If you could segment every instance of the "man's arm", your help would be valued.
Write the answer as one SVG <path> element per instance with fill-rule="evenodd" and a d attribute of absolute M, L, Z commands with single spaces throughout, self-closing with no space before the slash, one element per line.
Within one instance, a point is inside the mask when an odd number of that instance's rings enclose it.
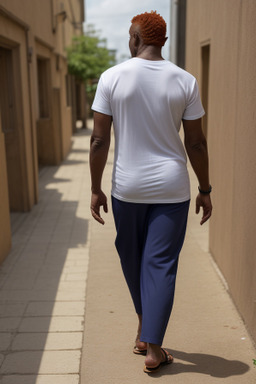
<path fill-rule="evenodd" d="M 201 123 L 201 118 L 196 120 L 183 120 L 183 124 L 185 137 L 184 142 L 186 150 L 192 166 L 198 179 L 200 189 L 204 191 L 208 191 L 210 187 L 209 178 L 209 170 L 208 172 L 209 164 L 208 156 L 207 143 L 205 137 L 203 133 Z M 212 211 L 212 206 L 211 201 L 210 194 L 205 194 L 199 193 L 196 199 L 196 213 L 198 214 L 201 206 L 203 209 L 203 215 L 202 219 L 200 223 L 201 225 L 209 219 L 211 215 Z"/>
<path fill-rule="evenodd" d="M 104 221 L 101 217 L 100 212 L 100 207 L 103 206 L 104 211 L 108 213 L 107 199 L 101 188 L 101 184 L 103 172 L 106 164 L 110 143 L 111 132 L 112 116 L 107 115 L 96 112 L 94 112 L 94 127 L 91 138 L 90 153 L 91 188 L 92 193 L 91 198 L 91 211 L 92 215 L 99 223 L 104 224 Z"/>

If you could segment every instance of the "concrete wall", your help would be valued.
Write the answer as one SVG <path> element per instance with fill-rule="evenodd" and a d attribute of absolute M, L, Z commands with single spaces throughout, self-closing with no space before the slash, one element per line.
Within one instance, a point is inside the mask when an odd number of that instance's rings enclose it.
<path fill-rule="evenodd" d="M 70 151 L 72 131 L 72 106 L 67 104 L 67 91 L 66 82 L 68 73 L 65 47 L 71 44 L 73 35 L 81 35 L 84 17 L 83 8 L 83 0 L 29 0 L 25 1 L 15 0 L 0 0 L 0 108 L 1 112 L 0 143 L 1 150 L 0 173 L 0 213 L 0 262 L 7 255 L 11 242 L 10 219 L 10 211 L 28 212 L 40 198 L 38 191 L 38 170 L 40 165 L 55 165 L 60 163 Z"/>
<path fill-rule="evenodd" d="M 233 299 L 256 342 L 256 252 L 255 248 L 256 206 L 255 194 L 256 182 L 256 167 L 255 152 L 256 142 L 255 119 L 256 75 L 255 67 L 256 55 L 255 33 L 256 5 L 255 0 L 187 0 L 186 69 L 196 76 L 203 91 L 202 76 L 203 71 L 202 48 L 209 43 L 210 49 L 208 98 L 208 113 L 207 136 L 209 145 L 211 182 L 213 186 L 213 191 L 212 195 L 214 207 L 213 216 L 210 223 L 210 251 L 227 281 Z"/>
<path fill-rule="evenodd" d="M 4 135 L 1 131 L 1 119 L 0 121 L 0 165 L 1 163 L 0 170 L 0 213 L 1 211 L 0 218 L 0 234 L 1 232 L 0 241 L 0 264 L 4 259 L 10 250 L 11 246 L 11 231 L 10 222 L 9 207 L 8 186 L 6 182 L 7 178 L 5 151 Z"/>

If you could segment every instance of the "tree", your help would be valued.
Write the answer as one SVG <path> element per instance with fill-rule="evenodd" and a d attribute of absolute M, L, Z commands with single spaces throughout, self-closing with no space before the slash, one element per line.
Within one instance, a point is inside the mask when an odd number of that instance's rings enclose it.
<path fill-rule="evenodd" d="M 86 90 L 89 104 L 91 104 L 96 90 L 98 80 L 102 72 L 112 66 L 116 63 L 115 55 L 115 51 L 106 49 L 106 39 L 100 38 L 97 32 L 92 25 L 89 25 L 84 35 L 73 37 L 72 44 L 71 46 L 67 48 L 68 68 L 70 74 L 75 76 L 76 79 L 85 82 Z"/>

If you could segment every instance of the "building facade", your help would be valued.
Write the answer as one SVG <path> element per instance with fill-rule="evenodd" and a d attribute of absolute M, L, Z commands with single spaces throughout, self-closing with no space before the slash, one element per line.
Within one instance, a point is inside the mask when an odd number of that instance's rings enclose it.
<path fill-rule="evenodd" d="M 25 1 L 15 0 L 0 0 L 0 214 L 0 262 L 5 258 L 11 248 L 11 235 L 10 212 L 27 212 L 38 202 L 38 181 L 39 167 L 45 165 L 57 165 L 64 159 L 70 150 L 71 140 L 74 124 L 77 118 L 85 119 L 85 108 L 83 84 L 76 83 L 68 74 L 65 47 L 71 44 L 72 36 L 82 34 L 82 26 L 84 19 L 84 0 L 29 0 Z"/>
<path fill-rule="evenodd" d="M 252 0 L 187 0 L 186 33 L 186 69 L 197 77 L 201 88 L 201 94 L 206 113 L 203 123 L 204 129 L 208 142 L 210 157 L 210 171 L 213 190 L 212 196 L 214 208 L 212 217 L 210 221 L 210 232 L 209 245 L 211 254 L 217 263 L 228 284 L 229 291 L 255 342 L 256 340 L 256 249 L 255 245 L 256 207 L 255 191 L 256 183 L 256 162 L 255 155 L 256 139 L 255 120 L 256 74 L 255 68 L 256 54 L 255 25 L 256 15 L 256 2 Z"/>

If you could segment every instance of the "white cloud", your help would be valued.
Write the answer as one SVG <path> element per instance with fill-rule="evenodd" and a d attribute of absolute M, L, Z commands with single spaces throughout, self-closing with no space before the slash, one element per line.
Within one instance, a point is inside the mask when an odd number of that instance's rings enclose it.
<path fill-rule="evenodd" d="M 117 49 L 119 58 L 123 55 L 130 56 L 128 45 L 129 37 L 129 30 L 132 17 L 138 14 L 155 10 L 164 18 L 167 23 L 167 28 L 169 28 L 170 10 L 170 0 L 96 0 L 86 0 L 86 24 L 94 24 L 95 28 L 101 31 L 100 36 L 107 39 L 107 45 L 109 49 Z M 169 56 L 168 44 L 168 40 L 163 50 L 163 55 L 167 60 Z"/>

